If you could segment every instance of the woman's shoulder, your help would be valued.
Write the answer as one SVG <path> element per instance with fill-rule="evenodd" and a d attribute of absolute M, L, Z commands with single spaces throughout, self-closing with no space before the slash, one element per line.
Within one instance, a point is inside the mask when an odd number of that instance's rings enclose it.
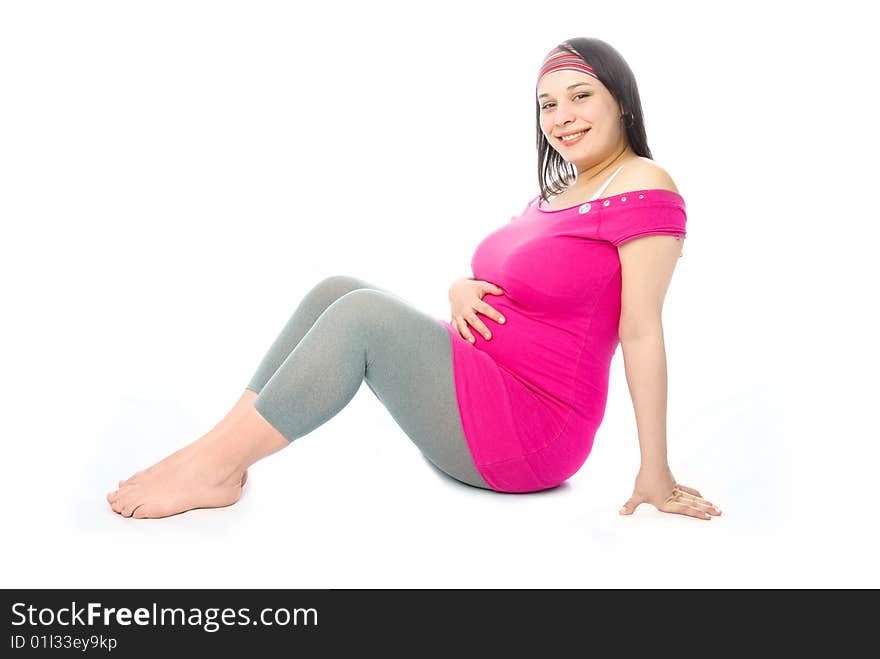
<path fill-rule="evenodd" d="M 609 186 L 605 194 L 611 196 L 634 190 L 642 190 L 661 189 L 680 194 L 674 181 L 666 169 L 650 158 L 637 156 L 628 162 Z"/>

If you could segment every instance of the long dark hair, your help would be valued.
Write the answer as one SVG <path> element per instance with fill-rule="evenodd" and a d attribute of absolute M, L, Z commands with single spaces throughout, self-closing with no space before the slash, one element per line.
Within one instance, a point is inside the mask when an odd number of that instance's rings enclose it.
<path fill-rule="evenodd" d="M 568 49 L 563 43 L 558 46 L 582 57 L 593 69 L 599 79 L 617 101 L 624 117 L 624 125 L 629 146 L 637 155 L 653 159 L 648 147 L 640 98 L 634 74 L 625 60 L 611 45 L 597 38 L 573 38 L 565 41 L 573 47 Z M 538 162 L 538 178 L 542 201 L 547 202 L 550 194 L 559 194 L 576 179 L 577 169 L 569 163 L 551 146 L 541 129 L 540 121 L 541 103 L 536 97 L 536 119 Z"/>

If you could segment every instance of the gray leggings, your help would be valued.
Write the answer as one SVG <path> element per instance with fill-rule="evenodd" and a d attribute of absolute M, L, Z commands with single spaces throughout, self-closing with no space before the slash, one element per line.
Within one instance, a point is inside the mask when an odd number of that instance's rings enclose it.
<path fill-rule="evenodd" d="M 437 320 L 384 289 L 353 277 L 340 275 L 325 278 L 306 294 L 260 363 L 246 388 L 259 394 L 253 404 L 262 417 L 290 441 L 302 437 L 332 418 L 353 398 L 364 380 L 402 429 L 431 463 L 453 478 L 476 487 L 491 489 L 476 470 L 464 436 L 455 392 L 450 337 L 446 328 Z"/>

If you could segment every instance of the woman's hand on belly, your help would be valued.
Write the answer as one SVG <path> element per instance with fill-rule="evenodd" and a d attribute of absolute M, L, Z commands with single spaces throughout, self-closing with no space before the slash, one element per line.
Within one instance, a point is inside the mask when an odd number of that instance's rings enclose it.
<path fill-rule="evenodd" d="M 450 288 L 448 294 L 452 319 L 452 324 L 458 331 L 461 336 L 472 343 L 476 342 L 467 325 L 474 327 L 486 340 L 490 340 L 491 334 L 484 322 L 477 316 L 478 312 L 502 324 L 506 321 L 500 312 L 482 300 L 486 294 L 503 295 L 504 291 L 493 283 L 482 280 L 457 279 Z"/>

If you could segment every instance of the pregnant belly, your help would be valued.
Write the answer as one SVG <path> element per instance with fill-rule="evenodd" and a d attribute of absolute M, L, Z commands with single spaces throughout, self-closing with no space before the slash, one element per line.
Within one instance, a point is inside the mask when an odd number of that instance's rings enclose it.
<path fill-rule="evenodd" d="M 491 356 L 496 363 L 510 373 L 539 399 L 558 412 L 570 406 L 569 397 L 574 380 L 578 357 L 583 345 L 582 338 L 567 327 L 560 327 L 539 315 L 529 314 L 506 298 L 498 297 L 490 303 L 506 318 L 503 324 L 482 314 L 478 317 L 485 323 L 491 334 L 491 338 L 487 339 L 474 329 L 473 333 L 475 340 L 473 346 Z"/>

